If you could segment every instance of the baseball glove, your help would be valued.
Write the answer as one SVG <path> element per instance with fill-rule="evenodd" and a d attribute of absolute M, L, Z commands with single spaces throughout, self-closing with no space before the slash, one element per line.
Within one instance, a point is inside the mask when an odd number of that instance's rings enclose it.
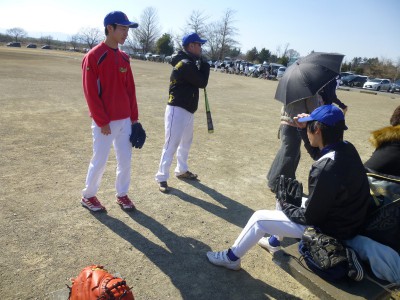
<path fill-rule="evenodd" d="M 308 249 L 312 257 L 314 262 L 322 269 L 328 269 L 334 267 L 340 263 L 348 261 L 347 256 L 346 249 L 340 241 L 332 237 L 325 234 L 319 232 L 313 227 L 307 227 L 304 232 L 302 236 L 302 240 L 304 244 Z"/>
<path fill-rule="evenodd" d="M 134 300 L 133 294 L 130 288 L 126 284 L 125 280 L 114 276 L 109 273 L 101 265 L 92 265 L 83 269 L 75 279 L 72 279 L 72 287 L 70 287 L 70 291 L 69 300 Z"/>
<path fill-rule="evenodd" d="M 282 207 L 286 206 L 287 203 L 295 206 L 300 207 L 302 203 L 303 188 L 302 183 L 298 182 L 296 179 L 288 178 L 282 175 L 277 179 L 276 190 L 276 197 L 281 206 Z"/>
<path fill-rule="evenodd" d="M 145 131 L 142 126 L 139 122 L 135 122 L 137 123 L 132 124 L 131 129 L 130 142 L 131 142 L 133 147 L 136 148 L 140 149 L 142 148 L 144 144 L 146 139 L 146 135 Z"/>

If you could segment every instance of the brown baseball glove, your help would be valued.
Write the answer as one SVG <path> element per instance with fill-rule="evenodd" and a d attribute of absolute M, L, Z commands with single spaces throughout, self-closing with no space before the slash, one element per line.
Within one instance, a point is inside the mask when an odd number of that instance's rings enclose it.
<path fill-rule="evenodd" d="M 112 275 L 105 270 L 103 266 L 97 265 L 92 265 L 83 269 L 77 277 L 72 280 L 72 287 L 70 287 L 70 291 L 69 300 L 134 300 L 133 294 L 130 288 L 126 284 L 125 280 Z"/>

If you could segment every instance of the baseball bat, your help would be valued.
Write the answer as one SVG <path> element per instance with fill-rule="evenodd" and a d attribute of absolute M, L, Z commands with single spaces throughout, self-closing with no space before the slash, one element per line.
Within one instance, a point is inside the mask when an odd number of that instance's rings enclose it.
<path fill-rule="evenodd" d="M 210 107 L 209 105 L 208 98 L 206 90 L 206 88 L 204 88 L 205 102 L 206 113 L 207 121 L 208 133 L 212 133 L 214 132 L 213 123 L 211 115 Z"/>

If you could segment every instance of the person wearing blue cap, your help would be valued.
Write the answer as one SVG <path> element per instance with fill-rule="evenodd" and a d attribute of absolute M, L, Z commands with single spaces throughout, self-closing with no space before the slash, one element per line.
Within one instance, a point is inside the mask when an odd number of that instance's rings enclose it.
<path fill-rule="evenodd" d="M 88 168 L 85 186 L 82 192 L 81 205 L 92 211 L 104 211 L 105 208 L 96 197 L 109 155 L 111 145 L 113 145 L 116 153 L 117 165 L 115 186 L 116 190 L 116 202 L 125 210 L 134 210 L 135 206 L 127 195 L 130 183 L 131 173 L 131 165 L 132 145 L 130 141 L 131 125 L 138 122 L 138 110 L 134 80 L 130 64 L 129 56 L 118 49 L 118 44 L 124 44 L 130 28 L 137 28 L 138 24 L 130 21 L 122 11 L 112 11 L 104 17 L 105 40 L 96 46 L 87 53 L 82 61 L 83 81 L 83 89 L 92 121 L 93 155 Z"/>
<path fill-rule="evenodd" d="M 360 156 L 352 144 L 343 140 L 343 134 L 346 127 L 343 113 L 338 107 L 331 105 L 324 105 L 314 110 L 310 115 L 304 115 L 297 120 L 299 126 L 307 128 L 307 134 L 311 145 L 320 149 L 322 155 L 312 166 L 309 174 L 308 185 L 309 195 L 307 199 L 302 197 L 303 192 L 302 185 L 297 180 L 281 176 L 277 188 L 276 198 L 281 210 L 259 210 L 254 213 L 232 246 L 226 250 L 214 252 L 207 252 L 208 260 L 213 264 L 237 271 L 241 268 L 241 258 L 257 243 L 262 247 L 273 253 L 280 249 L 280 241 L 277 237 L 301 238 L 306 226 L 316 226 L 324 233 L 341 240 L 350 240 L 359 234 L 363 228 L 370 202 L 369 185 Z M 354 251 L 350 250 L 352 254 L 351 258 L 357 275 L 353 279 L 357 280 L 362 277 L 363 272 Z M 265 233 L 271 235 L 269 238 L 264 238 Z"/>
<path fill-rule="evenodd" d="M 198 108 L 199 96 L 199 88 L 205 88 L 208 83 L 210 69 L 210 65 L 201 57 L 202 53 L 202 45 L 207 41 L 200 38 L 196 32 L 185 35 L 182 39 L 183 50 L 178 51 L 171 59 L 171 64 L 173 68 L 170 78 L 169 91 L 169 96 L 165 114 L 165 142 L 163 148 L 158 171 L 155 176 L 160 191 L 164 193 L 170 192 L 167 182 L 169 178 L 169 171 L 173 158 L 176 152 L 177 164 L 175 171 L 175 176 L 180 179 L 189 180 L 197 180 L 197 175 L 189 171 L 188 164 L 188 157 L 193 138 L 193 128 L 194 114 Z"/>

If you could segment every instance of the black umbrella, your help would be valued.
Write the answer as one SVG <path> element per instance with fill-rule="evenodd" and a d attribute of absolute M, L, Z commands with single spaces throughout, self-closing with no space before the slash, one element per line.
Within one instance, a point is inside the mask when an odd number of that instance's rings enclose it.
<path fill-rule="evenodd" d="M 314 95 L 325 85 L 339 74 L 341 65 L 344 55 L 335 53 L 313 52 L 307 56 L 298 60 L 287 68 L 283 76 L 279 81 L 275 96 L 275 99 L 284 103 L 285 105 Z"/>

